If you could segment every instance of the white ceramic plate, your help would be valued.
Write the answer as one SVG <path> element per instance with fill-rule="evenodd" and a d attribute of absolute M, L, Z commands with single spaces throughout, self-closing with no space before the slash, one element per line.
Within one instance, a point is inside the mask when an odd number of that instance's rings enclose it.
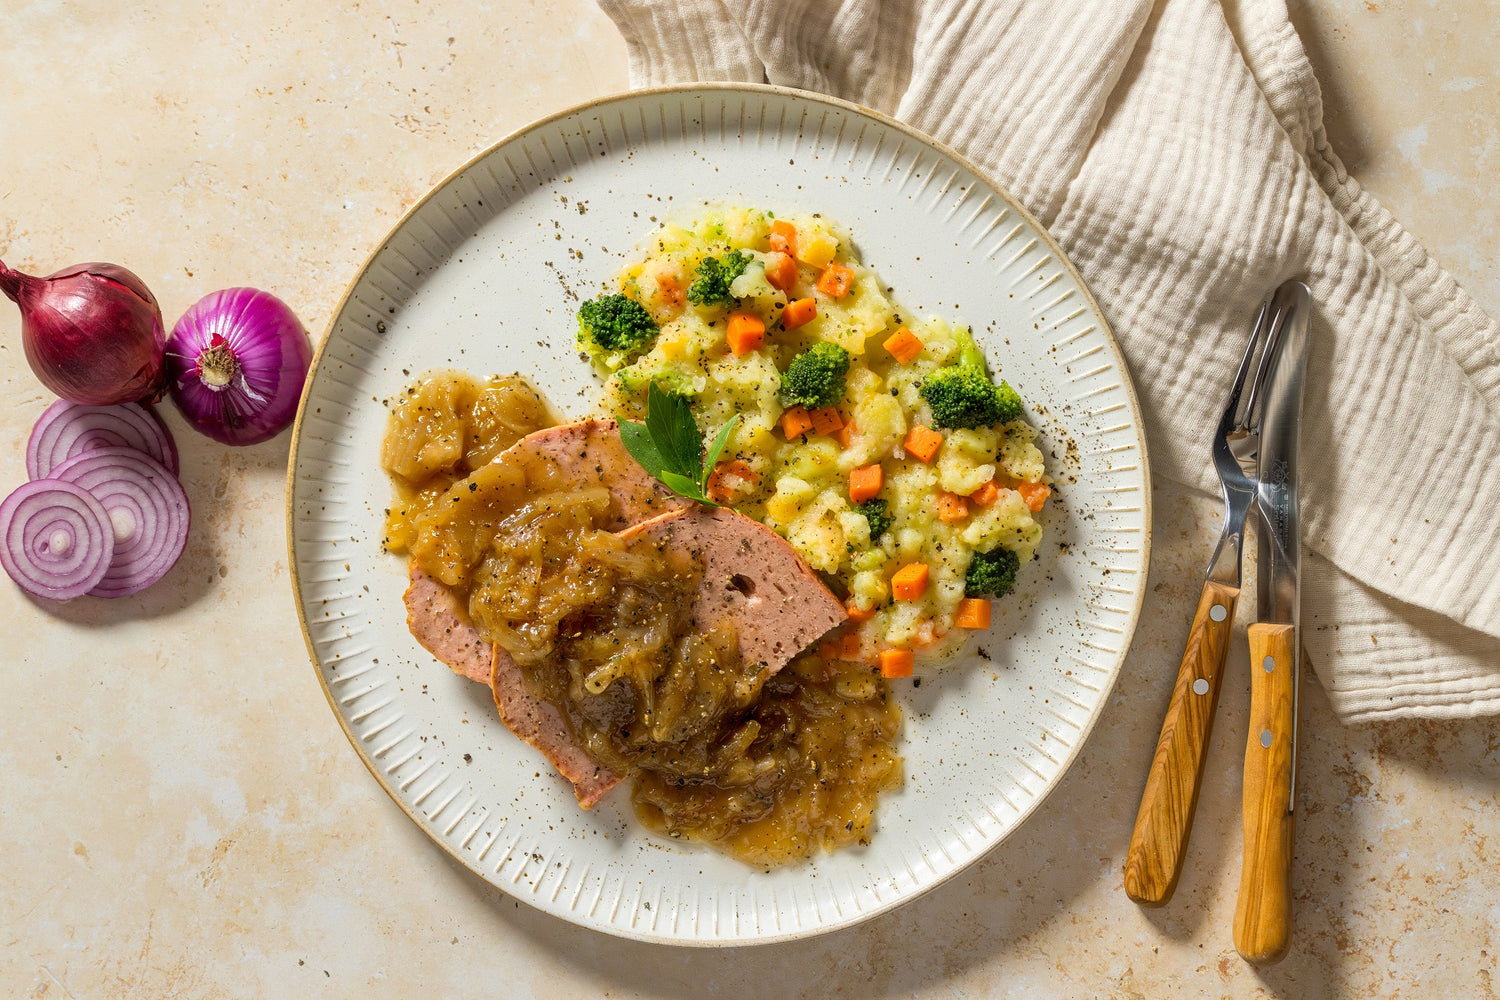
<path fill-rule="evenodd" d="M 295 433 L 289 484 L 290 560 L 309 648 L 332 707 L 355 750 L 401 809 L 440 846 L 487 881 L 546 912 L 609 933 L 655 941 L 716 946 L 790 939 L 846 926 L 893 907 L 952 876 L 1015 830 L 1063 776 L 1105 704 L 1134 629 L 1144 588 L 1149 542 L 1149 489 L 1140 417 L 1120 355 L 1097 306 L 1057 247 L 1030 216 L 962 160 L 902 125 L 844 103 L 778 88 L 709 86 L 625 95 L 552 117 L 503 140 L 455 173 L 409 212 L 353 281 L 319 352 Z M 994 365 L 1025 396 L 1061 496 L 1042 516 L 1047 536 L 1016 597 L 998 604 L 994 627 L 938 676 L 896 685 L 905 711 L 905 788 L 881 801 L 873 844 L 764 874 L 706 849 L 663 841 L 637 827 L 623 790 L 586 813 L 539 755 L 503 729 L 486 689 L 454 675 L 413 642 L 404 625 L 405 563 L 379 548 L 390 485 L 377 463 L 388 399 L 424 370 L 452 366 L 480 374 L 521 371 L 573 416 L 589 411 L 594 380 L 572 348 L 577 302 L 607 288 L 631 248 L 662 219 L 691 217 L 705 202 L 722 200 L 827 214 L 850 228 L 860 254 L 908 309 L 972 324 Z"/>

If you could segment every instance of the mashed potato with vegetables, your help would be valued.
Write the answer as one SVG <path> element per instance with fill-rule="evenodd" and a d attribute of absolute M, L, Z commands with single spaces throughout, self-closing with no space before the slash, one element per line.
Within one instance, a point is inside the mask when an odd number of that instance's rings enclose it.
<path fill-rule="evenodd" d="M 1042 538 L 1036 516 L 1051 492 L 1034 430 L 1022 417 L 1020 396 L 1006 383 L 996 384 L 968 330 L 936 316 L 917 320 L 898 309 L 875 274 L 855 258 L 848 232 L 821 215 L 778 216 L 760 209 L 721 205 L 689 225 L 663 224 L 619 277 L 618 291 L 601 296 L 582 309 L 579 342 L 603 378 L 603 407 L 624 420 L 642 420 L 650 383 L 688 399 L 702 434 L 710 441 L 735 414 L 741 418 L 708 482 L 709 497 L 773 527 L 846 601 L 852 624 L 824 650 L 839 658 L 879 663 L 886 676 L 901 676 L 947 655 L 971 631 L 988 627 L 990 598 L 1003 598 Z"/>

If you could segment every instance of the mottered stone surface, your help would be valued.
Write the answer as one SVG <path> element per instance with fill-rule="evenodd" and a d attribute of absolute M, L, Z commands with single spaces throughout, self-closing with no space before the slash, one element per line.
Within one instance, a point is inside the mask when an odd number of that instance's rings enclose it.
<path fill-rule="evenodd" d="M 351 753 L 310 667 L 291 595 L 285 540 L 285 466 L 290 436 L 232 451 L 197 436 L 169 409 L 195 519 L 185 557 L 160 585 L 132 599 L 42 606 L 0 580 L 0 619 L 8 624 L 0 668 L 0 821 L 0 993 L 43 998 L 303 996 L 725 997 L 787 995 L 867 997 L 1494 996 L 1500 919 L 1500 729 L 1487 720 L 1339 727 L 1311 677 L 1304 689 L 1293 948 L 1282 965 L 1257 972 L 1236 956 L 1229 936 L 1239 875 L 1239 770 L 1247 711 L 1244 601 L 1186 870 L 1174 901 L 1158 911 L 1139 910 L 1121 892 L 1121 867 L 1141 787 L 1218 517 L 1214 501 L 1163 484 L 1155 493 L 1154 561 L 1141 626 L 1107 710 L 1062 784 L 1014 836 L 950 882 L 894 911 L 829 936 L 762 948 L 695 950 L 640 944 L 583 930 L 515 902 L 454 863 L 395 807 Z M 54 0 L 0 0 L 7 29 L 0 41 L 0 258 L 36 274 L 82 260 L 115 260 L 145 277 L 171 322 L 201 294 L 246 283 L 281 294 L 320 338 L 351 276 L 404 210 L 471 154 L 537 117 L 626 87 L 624 48 L 609 20 L 587 2 L 248 5 L 212 10 L 179 1 L 85 9 Z M 1324 85 L 1330 135 L 1347 163 L 1489 310 L 1500 309 L 1495 165 L 1500 148 L 1495 9 L 1491 2 L 1296 0 L 1290 7 Z M 25 433 L 49 400 L 23 361 L 17 313 L 0 304 L 0 484 L 22 481 Z"/>

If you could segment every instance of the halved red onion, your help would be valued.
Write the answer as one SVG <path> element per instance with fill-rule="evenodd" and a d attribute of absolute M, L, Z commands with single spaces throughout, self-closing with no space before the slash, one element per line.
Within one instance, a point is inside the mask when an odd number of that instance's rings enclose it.
<path fill-rule="evenodd" d="M 86 406 L 59 399 L 45 410 L 35 425 L 28 441 L 26 460 L 28 476 L 34 480 L 48 477 L 52 470 L 70 458 L 97 448 L 112 447 L 129 447 L 149 455 L 174 474 L 178 471 L 178 454 L 171 436 L 157 416 L 136 402 L 106 406 Z"/>
<path fill-rule="evenodd" d="M 101 579 L 87 593 L 93 596 L 112 598 L 133 594 L 155 583 L 175 564 L 185 547 L 190 525 L 190 510 L 185 492 L 171 472 L 159 462 L 131 447 L 100 447 L 71 458 L 51 471 L 51 480 L 73 484 L 85 490 L 102 505 L 111 528 L 114 551 L 112 563 Z"/>
<path fill-rule="evenodd" d="M 115 551 L 115 539 L 108 514 L 101 502 L 75 483 L 41 480 L 23 484 L 0 503 L 0 563 L 17 584 L 36 596 L 66 601 L 92 591 L 106 577 Z"/>

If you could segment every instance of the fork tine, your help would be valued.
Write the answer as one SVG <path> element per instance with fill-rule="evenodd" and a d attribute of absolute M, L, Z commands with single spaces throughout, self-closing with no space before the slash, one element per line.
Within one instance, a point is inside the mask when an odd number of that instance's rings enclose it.
<path fill-rule="evenodd" d="M 1259 428 L 1261 421 L 1261 397 L 1267 377 L 1290 312 L 1286 306 L 1276 302 L 1270 323 L 1270 329 L 1245 406 L 1241 427 L 1245 429 Z"/>
<path fill-rule="evenodd" d="M 1270 309 L 1271 303 L 1269 298 L 1262 302 L 1253 325 L 1249 340 L 1230 389 L 1221 419 L 1218 434 L 1222 436 L 1237 427 L 1243 427 L 1243 423 L 1240 419 L 1240 400 L 1251 365 L 1255 358 L 1257 350 Z"/>

